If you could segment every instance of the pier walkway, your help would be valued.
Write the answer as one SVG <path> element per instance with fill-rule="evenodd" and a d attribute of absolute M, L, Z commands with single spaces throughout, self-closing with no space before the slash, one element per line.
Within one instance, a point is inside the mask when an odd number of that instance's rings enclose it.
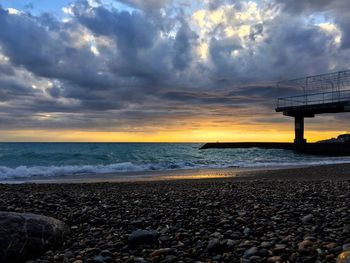
<path fill-rule="evenodd" d="M 278 98 L 277 103 L 276 112 L 281 112 L 286 116 L 294 117 L 295 125 L 295 136 L 294 143 L 299 144 L 306 143 L 306 139 L 304 139 L 304 118 L 310 118 L 315 117 L 316 114 L 331 113 L 350 112 L 350 70 L 346 70 L 333 73 L 311 76 L 292 80 L 282 81 L 277 84 L 278 88 L 292 90 L 295 94 L 300 90 L 301 95 Z"/>

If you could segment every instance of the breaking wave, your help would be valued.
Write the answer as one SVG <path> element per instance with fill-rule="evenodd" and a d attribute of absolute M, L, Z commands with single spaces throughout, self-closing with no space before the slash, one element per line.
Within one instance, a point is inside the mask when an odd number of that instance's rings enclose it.
<path fill-rule="evenodd" d="M 157 171 L 187 169 L 199 169 L 241 167 L 270 167 L 326 164 L 350 162 L 350 157 L 324 157 L 300 154 L 285 150 L 252 148 L 248 149 L 217 149 L 199 150 L 201 144 L 182 143 L 184 144 L 165 143 L 49 143 L 0 143 L 0 179 L 7 179 L 40 176 L 44 177 L 53 176 L 92 174 Z"/>
<path fill-rule="evenodd" d="M 246 168 L 261 167 L 274 167 L 289 166 L 287 167 L 306 165 L 328 164 L 343 163 L 347 161 L 324 161 L 289 163 L 267 163 L 243 164 L 243 163 L 235 165 L 230 164 L 202 165 L 185 162 L 176 164 L 160 165 L 162 164 L 141 164 L 137 165 L 130 162 L 119 163 L 106 165 L 76 165 L 54 166 L 35 166 L 31 167 L 23 166 L 19 166 L 14 168 L 2 166 L 0 166 L 0 179 L 10 179 L 41 176 L 44 177 L 58 176 L 73 175 L 96 174 L 121 173 L 130 172 L 162 171 L 169 170 L 192 169 L 204 169 L 227 168 L 235 168 L 242 167 Z"/>

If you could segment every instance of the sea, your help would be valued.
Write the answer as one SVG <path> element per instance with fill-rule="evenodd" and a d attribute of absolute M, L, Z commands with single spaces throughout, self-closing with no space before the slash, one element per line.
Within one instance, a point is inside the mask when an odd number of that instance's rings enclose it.
<path fill-rule="evenodd" d="M 28 178 L 37 176 L 46 177 L 70 175 L 71 176 L 89 174 L 121 174 L 125 177 L 125 172 L 169 171 L 185 169 L 203 169 L 236 167 L 247 168 L 265 168 L 276 167 L 344 163 L 350 162 L 350 157 L 333 157 L 306 155 L 287 150 L 251 148 L 247 149 L 211 149 L 199 150 L 203 144 L 197 143 L 0 143 L 0 179 Z"/>

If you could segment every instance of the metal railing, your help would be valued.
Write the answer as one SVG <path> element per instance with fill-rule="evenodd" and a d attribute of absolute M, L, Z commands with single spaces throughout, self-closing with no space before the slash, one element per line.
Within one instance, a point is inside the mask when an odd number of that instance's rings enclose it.
<path fill-rule="evenodd" d="M 278 98 L 277 103 L 277 108 L 290 107 L 304 106 L 320 104 L 333 103 L 345 101 L 350 101 L 350 89 L 345 90 L 335 91 L 328 92 L 314 93 L 294 96 L 281 98 Z"/>
<path fill-rule="evenodd" d="M 277 83 L 277 87 L 282 90 L 291 90 L 291 92 L 301 92 L 301 95 L 292 96 L 279 98 L 277 101 L 277 108 L 299 106 L 305 106 L 319 104 L 332 103 L 350 100 L 350 70 L 345 70 L 337 72 L 306 77 L 297 79 L 281 81 Z"/>

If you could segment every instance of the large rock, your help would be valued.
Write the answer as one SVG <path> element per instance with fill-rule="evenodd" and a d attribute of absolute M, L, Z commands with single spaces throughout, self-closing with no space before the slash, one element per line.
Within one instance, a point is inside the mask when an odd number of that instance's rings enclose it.
<path fill-rule="evenodd" d="M 69 234 L 69 229 L 67 225 L 61 221 L 50 217 L 28 213 L 0 212 L 0 263 L 12 263 L 23 262 L 29 259 L 38 257 L 46 251 L 50 249 L 59 249 Z"/>

